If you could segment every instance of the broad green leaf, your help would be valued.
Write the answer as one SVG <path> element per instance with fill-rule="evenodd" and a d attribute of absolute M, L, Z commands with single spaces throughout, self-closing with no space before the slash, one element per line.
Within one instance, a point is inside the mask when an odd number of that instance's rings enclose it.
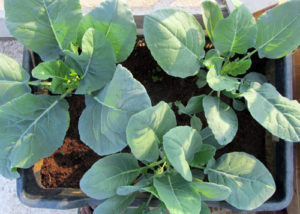
<path fill-rule="evenodd" d="M 244 76 L 244 77 L 242 81 L 242 84 L 240 86 L 239 92 L 242 93 L 246 91 L 250 88 L 251 84 L 251 82 L 257 82 L 261 84 L 261 85 L 265 83 L 266 81 L 267 83 L 267 78 L 263 74 L 255 72 L 251 72 Z"/>
<path fill-rule="evenodd" d="M 245 103 L 239 100 L 235 99 L 233 99 L 233 105 L 232 103 L 233 108 L 237 111 L 243 111 L 247 108 L 246 107 Z"/>
<path fill-rule="evenodd" d="M 218 50 L 222 53 L 233 53 L 244 54 L 250 48 L 255 46 L 257 32 L 257 28 L 255 20 L 248 8 L 244 5 L 242 5 L 237 8 L 226 18 L 219 21 L 216 25 L 214 31 L 214 44 L 217 50 Z"/>
<path fill-rule="evenodd" d="M 216 25 L 219 20 L 223 19 L 223 15 L 221 10 L 218 4 L 214 1 L 209 0 L 207 1 L 203 1 L 201 5 L 201 7 L 204 25 L 207 33 L 209 37 L 212 42 L 214 41 L 214 29 Z"/>
<path fill-rule="evenodd" d="M 202 144 L 199 151 L 196 154 L 195 152 L 194 159 L 190 162 L 190 166 L 195 167 L 201 167 L 205 164 L 212 158 L 213 158 L 216 152 L 216 148 L 214 146 L 207 144 Z"/>
<path fill-rule="evenodd" d="M 94 151 L 100 155 L 106 155 L 120 151 L 127 146 L 126 135 L 126 127 L 131 116 L 136 113 L 151 106 L 151 101 L 143 85 L 133 78 L 132 74 L 125 68 L 120 65 L 118 65 L 111 83 L 110 81 L 103 90 L 93 96 L 93 99 L 88 98 L 86 103 L 87 107 L 83 112 L 79 120 L 79 131 L 81 140 L 94 150 Z"/>
<path fill-rule="evenodd" d="M 225 146 L 219 144 L 217 140 L 215 138 L 213 133 L 209 127 L 207 127 L 202 130 L 201 131 L 200 133 L 202 138 L 203 144 L 208 144 L 213 146 L 217 149 L 219 149 Z"/>
<path fill-rule="evenodd" d="M 103 158 L 98 161 L 85 173 L 80 182 L 80 187 L 84 193 L 93 198 L 100 200 L 104 199 L 109 198 L 116 195 L 117 188 L 126 185 L 130 185 L 136 179 L 139 174 L 139 166 L 137 161 L 132 154 L 125 153 L 118 153 L 120 154 L 115 154 Z M 116 166 L 118 167 L 111 167 Z"/>
<path fill-rule="evenodd" d="M 237 90 L 239 86 L 239 82 L 238 79 L 224 75 L 221 74 L 221 69 L 223 61 L 223 58 L 219 57 L 212 57 L 204 62 L 204 63 L 209 69 L 208 73 L 207 74 L 207 80 L 208 84 L 213 90 L 218 91 L 226 90 L 228 91 Z"/>
<path fill-rule="evenodd" d="M 198 88 L 202 88 L 207 84 L 206 75 L 207 77 L 207 72 L 201 69 L 200 68 L 198 75 L 197 73 L 198 80 L 197 78 L 196 84 Z"/>
<path fill-rule="evenodd" d="M 62 0 L 58 1 L 54 0 L 5 0 L 5 9 L 6 25 L 12 35 L 24 44 L 28 48 L 39 54 L 44 61 L 46 61 L 59 58 L 59 56 L 63 55 L 63 50 L 69 48 L 71 42 L 76 40 L 76 34 L 75 34 L 78 24 L 82 18 L 81 11 L 81 7 L 78 0 Z"/>
<path fill-rule="evenodd" d="M 219 99 L 220 98 L 210 96 L 206 96 L 203 101 L 203 104 L 205 116 L 210 129 L 211 129 L 216 139 L 220 145 L 225 145 L 231 142 L 235 136 L 237 132 L 238 126 L 238 121 L 237 117 L 235 113 L 231 108 L 231 107 L 226 104 Z"/>
<path fill-rule="evenodd" d="M 103 88 L 107 82 L 111 80 L 116 69 L 116 61 L 113 49 L 110 41 L 106 38 L 104 34 L 90 27 L 86 32 L 83 37 L 82 42 L 82 53 L 79 55 L 69 51 L 65 53 L 74 59 L 81 67 L 81 72 L 79 73 L 81 76 L 81 80 L 79 85 L 76 91 L 76 94 L 87 94 Z"/>
<path fill-rule="evenodd" d="M 179 174 L 176 174 L 168 174 L 163 176 L 159 178 L 154 178 L 154 185 L 157 190 L 159 197 L 164 203 L 171 214 L 199 214 L 201 209 L 201 199 L 200 194 L 195 191 L 192 184 L 183 179 Z"/>
<path fill-rule="evenodd" d="M 162 143 L 162 136 L 166 133 L 171 129 L 176 126 L 176 118 L 174 113 L 167 103 L 162 101 L 155 106 L 148 108 L 132 116 L 129 121 L 126 131 L 127 138 L 127 142 L 132 152 L 136 158 L 142 161 L 153 162 L 157 160 L 159 156 L 159 147 Z"/>
<path fill-rule="evenodd" d="M 204 97 L 206 96 L 204 95 L 198 95 L 200 96 L 195 96 L 190 99 L 187 104 L 185 108 L 185 113 L 188 114 L 195 114 L 199 113 L 203 111 L 203 105 L 202 105 Z"/>
<path fill-rule="evenodd" d="M 268 83 L 261 85 L 258 83 L 253 83 L 251 88 L 247 91 L 241 95 L 246 99 L 247 103 L 247 107 L 251 114 L 254 119 L 258 122 L 265 128 L 274 135 L 285 140 L 289 141 L 296 142 L 300 141 L 300 104 L 296 101 L 292 101 L 280 95 L 275 88 L 275 87 Z"/>
<path fill-rule="evenodd" d="M 258 29 L 258 33 L 256 43 L 256 47 L 261 58 L 265 57 L 274 59 L 276 58 L 280 58 L 287 55 L 298 47 L 300 43 L 300 2 L 298 1 L 289 1 L 268 11 L 264 14 L 258 18 L 257 23 Z"/>
<path fill-rule="evenodd" d="M 205 202 L 202 201 L 201 204 L 201 209 L 200 214 L 211 214 L 211 212 L 208 206 Z"/>
<path fill-rule="evenodd" d="M 94 211 L 93 214 L 118 214 L 123 213 L 123 212 L 134 200 L 136 196 L 136 194 L 132 194 L 128 196 L 114 196 L 106 200 L 98 206 L 97 207 Z"/>
<path fill-rule="evenodd" d="M 9 57 L 3 54 L 0 54 L 0 106 L 18 97 L 31 92 L 31 90 L 27 83 L 28 82 L 30 77 L 26 70 L 23 69 L 16 61 Z"/>
<path fill-rule="evenodd" d="M 188 181 L 192 181 L 192 174 L 188 162 L 193 161 L 195 153 L 199 151 L 201 147 L 202 143 L 202 139 L 196 130 L 190 127 L 186 126 L 180 126 L 172 129 L 163 136 L 163 142 L 164 150 L 166 154 L 168 159 L 177 172 L 178 171 L 183 178 Z"/>
<path fill-rule="evenodd" d="M 1 158 L 0 163 L 0 171 L 3 176 L 10 177 L 13 175 L 9 172 L 13 168 L 29 168 L 40 159 L 49 156 L 58 148 L 62 145 L 69 124 L 68 103 L 64 100 L 60 100 L 59 97 L 44 95 L 35 96 L 28 93 L 5 104 L 0 107 L 0 154 Z"/>
<path fill-rule="evenodd" d="M 237 75 L 245 74 L 247 71 L 251 66 L 251 60 L 249 59 L 245 60 L 241 60 L 237 59 L 233 61 L 228 63 L 225 63 L 221 70 L 221 74 L 226 75 L 239 76 Z"/>
<path fill-rule="evenodd" d="M 152 55 L 165 72 L 172 76 L 184 78 L 190 76 L 196 75 L 201 67 L 200 59 L 204 57 L 204 53 L 205 37 L 201 26 L 195 18 L 194 16 L 184 11 L 176 9 L 163 9 L 161 10 L 157 10 L 145 16 L 144 25 L 144 32 L 147 45 L 150 50 Z"/>
<path fill-rule="evenodd" d="M 71 86 L 69 82 L 67 81 L 73 81 L 76 85 L 76 79 L 77 75 L 75 71 L 64 63 L 63 61 L 59 60 L 55 61 L 55 60 L 45 62 L 41 63 L 36 67 L 32 70 L 32 76 L 36 78 L 42 80 L 46 80 L 50 78 L 52 79 L 50 88 L 48 89 L 53 93 L 58 94 L 62 94 Z"/>
<path fill-rule="evenodd" d="M 232 191 L 231 190 L 229 187 L 219 184 L 208 182 L 195 182 L 197 181 L 193 182 L 195 188 L 201 195 L 202 200 L 209 201 L 219 201 L 226 200 L 230 195 Z"/>
<path fill-rule="evenodd" d="M 228 203 L 239 209 L 250 210 L 254 209 L 258 207 L 263 204 L 266 200 L 272 196 L 275 191 L 275 184 L 271 174 L 263 164 L 253 156 L 242 152 L 233 152 L 221 156 L 218 160 L 207 167 L 208 178 L 210 182 L 225 185 L 231 189 L 232 193 L 226 200 Z"/>
<path fill-rule="evenodd" d="M 203 124 L 202 123 L 200 118 L 195 115 L 193 115 L 190 120 L 190 124 L 192 128 L 196 129 L 197 131 L 201 131 L 202 129 Z"/>
<path fill-rule="evenodd" d="M 216 57 L 220 57 L 220 54 L 218 50 L 214 49 L 211 49 L 207 51 L 205 57 L 205 61 L 210 59 L 211 58 Z"/>
<path fill-rule="evenodd" d="M 78 39 L 79 43 L 85 32 L 90 28 L 94 28 L 99 31 L 103 33 L 108 39 L 111 43 L 115 53 L 117 62 L 121 62 L 127 59 L 134 47 L 136 40 L 137 31 L 135 21 L 134 23 L 133 15 L 128 5 L 125 0 L 107 0 L 102 2 L 99 6 L 94 9 L 85 16 L 84 17 L 81 22 L 78 31 Z"/>

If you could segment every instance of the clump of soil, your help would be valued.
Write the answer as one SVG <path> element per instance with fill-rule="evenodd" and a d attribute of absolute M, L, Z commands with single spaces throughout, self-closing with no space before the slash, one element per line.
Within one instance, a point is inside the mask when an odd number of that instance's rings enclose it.
<path fill-rule="evenodd" d="M 70 105 L 70 111 L 71 121 L 69 130 L 63 146 L 56 151 L 51 157 L 44 159 L 44 164 L 42 167 L 42 182 L 45 187 L 53 188 L 56 187 L 79 187 L 79 182 L 83 174 L 89 169 L 92 164 L 100 158 L 99 156 L 86 146 L 79 140 L 78 128 L 78 120 L 84 107 L 84 98 L 79 96 L 68 98 Z M 129 69 L 132 73 L 134 77 L 144 85 L 151 99 L 153 106 L 162 100 L 168 103 L 180 100 L 183 104 L 187 104 L 188 100 L 193 96 L 207 94 L 212 90 L 207 87 L 200 89 L 196 86 L 196 77 L 191 77 L 184 79 L 168 76 L 158 65 L 151 55 L 142 38 L 137 43 L 135 49 L 131 55 L 122 65 Z M 265 163 L 265 131 L 251 116 L 246 110 L 242 112 L 236 112 L 239 120 L 239 127 L 237 135 L 233 142 L 218 152 L 217 156 L 228 152 L 237 151 L 242 151 L 252 154 Z M 173 105 L 173 109 L 176 115 L 178 125 L 189 125 L 190 118 L 186 115 L 177 115 L 177 108 Z M 259 64 L 252 64 L 252 71 L 264 70 L 260 61 Z M 231 105 L 230 100 L 222 96 L 223 100 Z M 204 120 L 203 113 L 200 117 Z"/>

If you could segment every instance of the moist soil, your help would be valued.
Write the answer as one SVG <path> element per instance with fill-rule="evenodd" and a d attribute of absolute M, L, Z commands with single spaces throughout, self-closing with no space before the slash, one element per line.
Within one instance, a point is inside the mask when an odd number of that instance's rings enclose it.
<path fill-rule="evenodd" d="M 70 126 L 63 144 L 54 154 L 49 157 L 44 159 L 41 171 L 42 183 L 44 187 L 49 188 L 65 187 L 74 188 L 78 188 L 80 179 L 83 175 L 95 162 L 101 158 L 80 140 L 78 129 L 78 120 L 85 106 L 83 96 L 74 96 L 67 98 L 70 106 Z M 139 39 L 131 56 L 121 64 L 131 71 L 134 77 L 144 85 L 151 99 L 153 106 L 162 100 L 168 103 L 177 101 L 181 101 L 185 106 L 191 97 L 203 94 L 207 94 L 212 90 L 207 87 L 199 89 L 196 85 L 196 77 L 191 77 L 184 79 L 168 76 L 157 64 L 151 55 L 149 50 L 146 46 L 143 39 Z M 247 110 L 240 112 L 236 112 L 238 118 L 239 126 L 237 134 L 233 142 L 228 145 L 224 148 L 218 151 L 217 157 L 224 153 L 236 151 L 246 152 L 253 155 L 264 163 L 266 163 L 265 154 L 265 131 L 251 116 Z M 190 118 L 186 115 L 177 115 L 178 108 L 173 104 L 173 109 L 176 115 L 178 125 L 189 125 Z M 255 55 L 253 58 L 253 64 L 250 71 L 258 71 L 264 70 L 265 63 L 264 60 L 255 60 Z M 229 99 L 225 97 L 221 97 L 224 102 L 231 104 Z M 204 116 L 200 114 L 199 116 L 205 124 Z"/>

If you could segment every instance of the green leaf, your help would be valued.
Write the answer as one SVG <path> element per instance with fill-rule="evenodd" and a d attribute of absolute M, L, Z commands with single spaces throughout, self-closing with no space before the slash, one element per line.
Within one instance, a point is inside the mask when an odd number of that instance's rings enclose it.
<path fill-rule="evenodd" d="M 209 181 L 215 183 L 222 184 L 230 188 L 232 192 L 226 200 L 228 203 L 239 209 L 250 210 L 254 209 L 258 207 L 263 204 L 266 200 L 272 196 L 275 191 L 275 184 L 271 174 L 262 163 L 253 156 L 242 152 L 233 152 L 221 156 L 216 162 L 211 164 L 207 169 L 208 177 Z"/>
<path fill-rule="evenodd" d="M 106 200 L 102 203 L 94 210 L 93 214 L 118 214 L 123 213 L 123 212 L 134 200 L 136 196 L 136 194 L 131 194 L 133 195 L 125 196 L 115 196 Z"/>
<path fill-rule="evenodd" d="M 261 85 L 258 83 L 253 83 L 251 88 L 247 91 L 241 95 L 246 99 L 247 103 L 247 107 L 251 114 L 254 119 L 270 132 L 274 135 L 278 137 L 287 141 L 297 142 L 300 141 L 300 104 L 296 101 L 292 101 L 280 95 L 275 88 L 275 87 L 268 83 Z"/>
<path fill-rule="evenodd" d="M 215 28 L 218 21 L 224 18 L 221 10 L 218 4 L 214 1 L 209 0 L 207 1 L 203 1 L 201 5 L 201 7 L 204 25 L 207 33 L 209 37 L 212 42 L 214 41 L 214 28 Z"/>
<path fill-rule="evenodd" d="M 198 88 L 203 88 L 207 83 L 206 79 L 207 73 L 207 72 L 201 69 L 200 68 L 198 75 L 197 73 L 198 80 L 197 78 L 196 84 Z"/>
<path fill-rule="evenodd" d="M 239 100 L 233 99 L 233 108 L 237 111 L 243 111 L 247 108 L 246 107 L 245 103 Z"/>
<path fill-rule="evenodd" d="M 235 136 L 237 132 L 238 126 L 238 121 L 237 117 L 235 113 L 231 108 L 231 107 L 226 104 L 219 99 L 220 98 L 210 96 L 206 96 L 203 101 L 204 111 L 209 127 L 212 131 L 216 139 L 220 145 L 226 145 L 232 141 Z"/>
<path fill-rule="evenodd" d="M 79 85 L 76 91 L 76 94 L 87 94 L 103 88 L 107 82 L 111 80 L 116 69 L 116 61 L 113 49 L 110 41 L 106 38 L 104 34 L 90 27 L 86 32 L 83 37 L 82 42 L 82 53 L 79 55 L 69 51 L 66 52 L 66 54 L 74 59 L 81 67 L 81 80 Z"/>
<path fill-rule="evenodd" d="M 149 180 L 146 178 L 141 177 L 139 181 L 140 182 L 138 182 L 134 185 L 128 186 L 130 185 L 124 186 L 122 186 L 118 187 L 117 192 L 118 195 L 124 196 L 129 195 L 135 192 L 140 191 L 145 187 L 151 184 L 150 180 Z"/>
<path fill-rule="evenodd" d="M 3 176 L 8 177 L 15 177 L 10 171 L 13 167 L 21 168 L 29 168 L 40 159 L 49 156 L 58 148 L 62 145 L 69 124 L 68 103 L 64 100 L 59 100 L 59 97 L 44 95 L 35 96 L 31 94 L 26 94 L 5 104 L 0 107 L 0 146 L 1 144 L 0 154 L 1 158 L 0 163 L 0 171 Z"/>
<path fill-rule="evenodd" d="M 190 166 L 195 167 L 201 167 L 205 164 L 207 164 L 209 160 L 213 158 L 216 152 L 216 148 L 214 146 L 207 144 L 202 144 L 199 151 L 194 155 L 194 159 L 190 162 Z"/>
<path fill-rule="evenodd" d="M 141 189 L 152 194 L 157 198 L 159 198 L 159 196 L 157 192 L 157 191 L 154 186 L 148 186 L 150 187 L 145 187 Z"/>
<path fill-rule="evenodd" d="M 153 162 L 157 160 L 159 156 L 159 147 L 162 143 L 162 136 L 166 133 L 172 128 L 176 126 L 176 118 L 174 113 L 167 103 L 162 101 L 155 106 L 148 108 L 132 116 L 129 121 L 126 131 L 127 139 L 128 144 L 132 152 L 137 159 L 142 161 Z"/>
<path fill-rule="evenodd" d="M 184 11 L 176 9 L 163 9 L 161 10 L 157 10 L 145 16 L 144 25 L 144 32 L 147 45 L 150 50 L 152 55 L 165 72 L 172 76 L 184 78 L 190 76 L 196 75 L 201 67 L 200 59 L 204 57 L 204 53 L 205 37 L 201 26 L 195 18 L 194 16 Z"/>
<path fill-rule="evenodd" d="M 186 126 L 180 126 L 172 129 L 163 136 L 163 142 L 164 150 L 166 154 L 168 159 L 177 172 L 178 171 L 184 179 L 188 181 L 192 181 L 192 176 L 188 162 L 192 161 L 194 158 L 194 154 L 199 151 L 202 143 L 202 139 L 196 130 L 190 127 Z"/>
<path fill-rule="evenodd" d="M 174 104 L 178 109 L 178 113 L 179 115 L 184 114 L 188 114 L 186 112 L 186 108 L 185 107 L 182 103 L 181 101 L 175 101 Z"/>
<path fill-rule="evenodd" d="M 219 57 L 220 57 L 220 54 L 218 50 L 214 49 L 211 49 L 207 51 L 205 57 L 205 61 L 209 60 L 210 58 Z"/>
<path fill-rule="evenodd" d="M 195 182 L 197 181 L 193 182 L 195 188 L 201 195 L 202 200 L 209 201 L 220 201 L 225 200 L 230 196 L 231 192 L 232 192 L 230 188 L 226 186 L 214 183 L 206 182 Z"/>
<path fill-rule="evenodd" d="M 255 72 L 251 72 L 244 76 L 244 77 L 242 81 L 243 85 L 242 83 L 239 90 L 240 93 L 242 93 L 246 91 L 250 88 L 252 82 L 257 82 L 261 84 L 261 85 L 265 83 L 266 81 L 267 83 L 267 78 L 263 74 Z"/>
<path fill-rule="evenodd" d="M 79 43 L 86 30 L 90 28 L 94 28 L 99 31 L 103 33 L 108 39 L 111 43 L 118 63 L 124 61 L 131 53 L 134 47 L 136 40 L 137 31 L 135 22 L 133 18 L 133 15 L 126 1 L 124 0 L 107 0 L 102 2 L 99 6 L 94 9 L 85 16 L 84 17 L 81 22 L 78 31 L 78 39 Z"/>
<path fill-rule="evenodd" d="M 202 123 L 200 118 L 199 118 L 195 115 L 193 115 L 190 120 L 190 123 L 191 127 L 199 131 L 203 130 L 202 129 L 203 124 Z"/>
<path fill-rule="evenodd" d="M 223 61 L 223 58 L 219 57 L 213 57 L 206 60 L 205 59 L 204 63 L 209 69 L 208 73 L 207 74 L 207 80 L 208 84 L 213 90 L 218 91 L 226 90 L 228 91 L 237 90 L 239 86 L 239 82 L 238 79 L 224 75 L 221 74 L 221 69 Z"/>
<path fill-rule="evenodd" d="M 153 210 L 152 210 L 145 213 L 146 214 L 165 214 L 166 213 L 162 208 L 158 208 Z"/>
<path fill-rule="evenodd" d="M 52 79 L 51 85 L 49 88 L 50 91 L 55 94 L 62 94 L 67 91 L 67 90 L 71 85 L 67 82 L 69 81 L 74 84 L 75 83 L 76 85 L 76 79 L 77 75 L 75 71 L 64 63 L 63 61 L 59 60 L 56 61 L 54 60 L 50 61 L 41 63 L 36 67 L 32 70 L 32 76 L 36 78 L 42 80 L 46 80 L 50 78 Z"/>
<path fill-rule="evenodd" d="M 195 96 L 191 98 L 190 99 L 187 104 L 185 108 L 185 112 L 186 114 L 190 114 L 190 115 L 199 113 L 203 111 L 203 105 L 202 105 L 204 97 L 205 97 L 205 95 L 201 95 L 199 96 Z"/>
<path fill-rule="evenodd" d="M 219 149 L 225 146 L 219 144 L 217 140 L 215 138 L 213 133 L 209 127 L 207 127 L 202 130 L 201 131 L 200 133 L 202 138 L 203 144 L 207 144 L 211 145 L 217 149 Z"/>
<path fill-rule="evenodd" d="M 200 214 L 211 214 L 211 212 L 208 206 L 205 202 L 202 201 L 201 204 L 201 209 Z"/>
<path fill-rule="evenodd" d="M 100 155 L 105 155 L 114 153 L 120 151 L 127 146 L 126 135 L 126 127 L 131 116 L 136 113 L 151 106 L 151 101 L 143 85 L 133 78 L 132 74 L 125 68 L 120 65 L 118 65 L 112 81 L 108 83 L 104 89 L 98 93 L 94 95 L 92 100 L 89 96 L 86 102 L 86 108 L 83 112 L 79 120 L 79 131 L 81 140 L 94 150 L 94 151 Z"/>
<path fill-rule="evenodd" d="M 202 180 L 204 179 L 204 175 L 203 171 L 202 171 L 198 169 L 193 168 L 192 170 L 191 168 L 193 178 L 196 178 Z"/>
<path fill-rule="evenodd" d="M 244 60 L 235 59 L 234 61 L 227 63 L 225 63 L 221 70 L 221 74 L 226 75 L 238 76 L 239 75 L 245 74 L 247 71 L 251 66 L 251 61 L 250 59 Z"/>
<path fill-rule="evenodd" d="M 69 48 L 70 43 L 76 39 L 76 33 L 77 26 L 82 17 L 81 12 L 81 7 L 78 0 L 62 0 L 58 1 L 54 0 L 25 0 L 21 1 L 17 0 L 5 0 L 5 10 L 6 24 L 11 34 L 21 42 L 28 48 L 39 54 L 44 61 L 60 58 L 58 57 L 63 54 L 63 50 Z"/>
<path fill-rule="evenodd" d="M 298 1 L 289 1 L 268 11 L 264 14 L 258 18 L 257 23 L 258 29 L 258 33 L 256 43 L 256 47 L 261 58 L 265 57 L 273 59 L 282 57 L 287 55 L 298 47 L 300 43 L 300 2 Z"/>
<path fill-rule="evenodd" d="M 100 200 L 104 199 L 109 198 L 115 195 L 118 187 L 126 185 L 130 185 L 136 179 L 139 174 L 139 166 L 137 161 L 132 154 L 125 153 L 118 153 L 120 154 L 115 154 L 103 158 L 98 161 L 85 173 L 80 182 L 80 187 L 84 193 L 93 198 Z M 116 166 L 118 167 L 111 167 Z"/>
<path fill-rule="evenodd" d="M 30 93 L 31 91 L 30 87 L 27 84 L 29 80 L 30 76 L 29 75 L 16 61 L 9 57 L 5 55 L 0 53 L 0 106 L 10 101 L 27 93 Z"/>
<path fill-rule="evenodd" d="M 128 208 L 125 212 L 124 214 L 144 214 L 144 210 L 146 209 L 145 206 L 145 204 L 141 205 L 140 207 L 134 208 Z"/>
<path fill-rule="evenodd" d="M 171 214 L 199 214 L 201 209 L 201 199 L 200 194 L 195 191 L 191 183 L 186 181 L 178 174 L 168 174 L 158 178 L 154 178 L 154 185 L 157 190 L 159 197 L 164 203 Z"/>
<path fill-rule="evenodd" d="M 250 11 L 245 5 L 242 5 L 237 8 L 226 18 L 219 21 L 216 25 L 214 31 L 214 44 L 217 50 L 224 54 L 225 53 L 235 53 L 242 54 L 246 53 L 248 49 L 255 46 L 257 32 L 257 28 L 255 20 Z"/>

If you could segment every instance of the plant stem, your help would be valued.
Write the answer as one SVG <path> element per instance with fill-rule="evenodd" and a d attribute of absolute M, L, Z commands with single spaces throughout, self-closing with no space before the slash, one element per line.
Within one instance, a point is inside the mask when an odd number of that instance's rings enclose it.
<path fill-rule="evenodd" d="M 37 81 L 29 81 L 28 84 L 34 86 L 51 86 L 51 82 L 42 82 L 39 80 L 35 80 Z"/>
<path fill-rule="evenodd" d="M 152 163 L 151 164 L 141 168 L 138 170 L 142 170 L 152 168 L 161 164 L 165 162 L 166 161 L 166 157 L 165 156 L 162 160 Z"/>
<path fill-rule="evenodd" d="M 153 198 L 153 194 L 152 193 L 146 203 L 146 207 L 148 207 L 149 206 L 152 199 Z"/>
<path fill-rule="evenodd" d="M 249 58 L 258 51 L 257 50 L 256 48 L 254 51 L 253 49 L 253 51 L 249 53 L 244 57 L 239 61 L 241 61 L 245 60 Z"/>
<path fill-rule="evenodd" d="M 32 50 L 28 49 L 31 57 L 33 68 L 37 67 L 36 66 L 34 55 Z"/>
<path fill-rule="evenodd" d="M 64 98 L 70 94 L 71 94 L 74 89 L 75 88 L 69 88 L 65 93 L 60 96 L 60 100 L 64 99 Z"/>
<path fill-rule="evenodd" d="M 192 177 L 193 179 L 194 180 L 201 183 L 204 181 L 195 177 Z"/>

